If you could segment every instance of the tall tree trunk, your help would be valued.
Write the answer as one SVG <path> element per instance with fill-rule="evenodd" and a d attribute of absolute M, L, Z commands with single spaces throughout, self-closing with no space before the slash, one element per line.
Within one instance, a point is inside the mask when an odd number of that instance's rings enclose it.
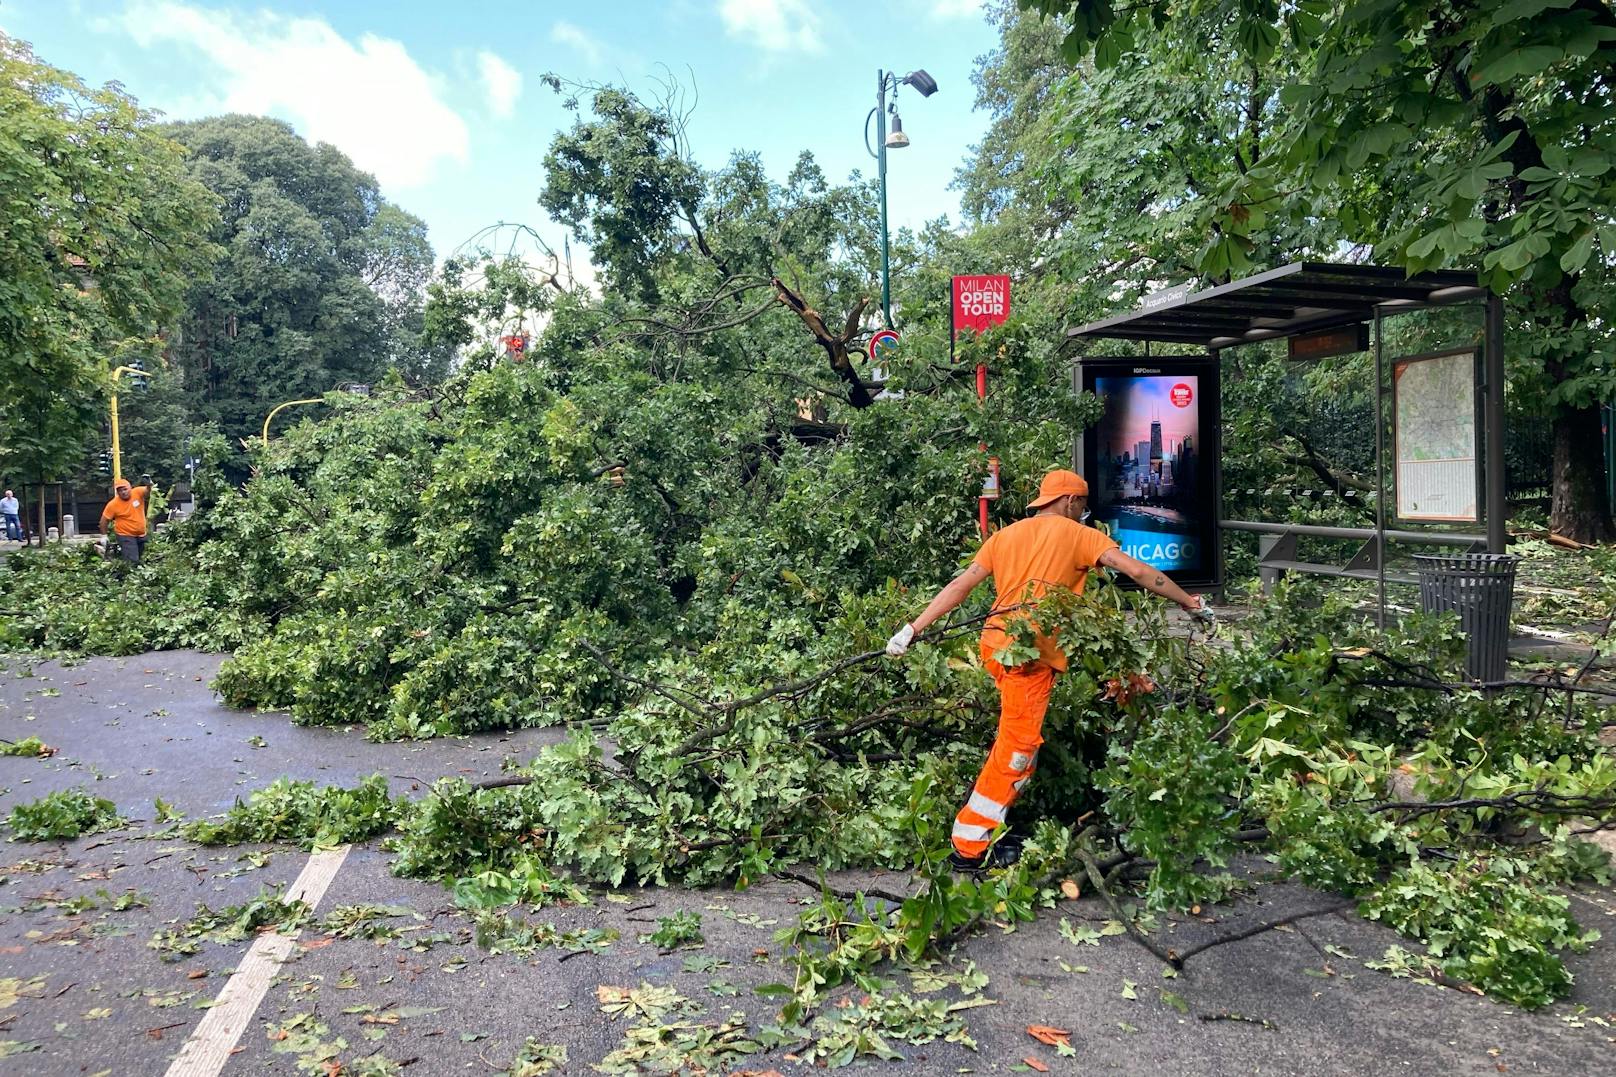
<path fill-rule="evenodd" d="M 1603 476 L 1603 447 L 1598 406 L 1574 408 L 1562 406 L 1556 409 L 1553 421 L 1553 462 L 1552 466 L 1550 530 L 1581 542 L 1602 543 L 1616 539 Z"/>

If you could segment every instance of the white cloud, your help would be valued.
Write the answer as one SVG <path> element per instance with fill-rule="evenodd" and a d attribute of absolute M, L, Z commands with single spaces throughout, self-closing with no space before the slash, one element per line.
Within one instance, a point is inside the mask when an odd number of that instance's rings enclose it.
<path fill-rule="evenodd" d="M 581 27 L 566 21 L 557 21 L 550 30 L 550 40 L 572 50 L 587 66 L 594 67 L 599 65 L 605 56 L 605 50 L 601 43 Z"/>
<path fill-rule="evenodd" d="M 822 51 L 824 45 L 818 37 L 819 19 L 813 8 L 803 0 L 719 0 L 718 13 L 729 34 L 770 52 L 798 51 L 812 54 Z"/>
<path fill-rule="evenodd" d="M 491 52 L 483 51 L 478 53 L 477 60 L 478 69 L 488 95 L 490 106 L 497 116 L 506 117 L 512 114 L 523 87 L 523 76 L 501 57 Z"/>
<path fill-rule="evenodd" d="M 350 42 L 322 19 L 283 16 L 267 11 L 244 14 L 212 10 L 172 0 L 136 0 L 116 22 L 143 48 L 180 46 L 187 53 L 175 63 L 191 63 L 202 93 L 187 111 L 271 114 L 289 120 L 307 139 L 333 143 L 389 189 L 417 186 L 429 180 L 441 160 L 467 160 L 470 139 L 465 121 L 442 99 L 442 82 L 419 65 L 400 42 L 367 33 Z M 491 82 L 489 90 L 497 111 L 501 98 Z"/>

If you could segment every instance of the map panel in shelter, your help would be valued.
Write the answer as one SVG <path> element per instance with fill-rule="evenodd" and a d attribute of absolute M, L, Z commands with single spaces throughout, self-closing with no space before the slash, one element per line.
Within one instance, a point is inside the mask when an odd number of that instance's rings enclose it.
<path fill-rule="evenodd" d="M 1393 363 L 1395 424 L 1394 433 L 1396 516 L 1403 520 L 1479 522 L 1476 407 L 1476 355 L 1472 350 L 1399 361 Z"/>

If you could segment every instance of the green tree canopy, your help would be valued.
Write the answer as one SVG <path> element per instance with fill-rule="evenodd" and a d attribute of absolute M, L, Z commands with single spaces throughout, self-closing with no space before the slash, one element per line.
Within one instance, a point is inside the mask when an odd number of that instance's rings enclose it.
<path fill-rule="evenodd" d="M 23 480 L 55 479 L 78 462 L 103 411 L 110 369 L 138 357 L 153 361 L 162 346 L 158 334 L 178 311 L 187 283 L 205 276 L 213 252 L 206 235 L 216 219 L 207 190 L 187 173 L 183 149 L 154 126 L 153 117 L 117 88 L 89 89 L 74 75 L 40 62 L 26 44 L 0 34 L 0 196 L 5 220 L 0 232 L 0 469 Z"/>
<path fill-rule="evenodd" d="M 1616 101 L 1616 12 L 1603 0 L 1516 0 L 1510 3 L 1311 0 L 1281 6 L 1269 0 L 1233 0 L 1185 5 L 1158 0 L 1118 7 L 1107 0 L 1020 0 L 1021 6 L 1062 18 L 1064 57 L 1075 66 L 1091 54 L 1095 71 L 1132 71 L 1148 79 L 1162 47 L 1192 50 L 1219 39 L 1229 42 L 1240 66 L 1292 64 L 1264 102 L 1276 108 L 1267 155 L 1231 176 L 1200 203 L 1198 217 L 1210 232 L 1232 239 L 1204 249 L 1200 269 L 1211 277 L 1258 263 L 1249 244 L 1233 240 L 1248 233 L 1252 219 L 1297 192 L 1338 222 L 1347 240 L 1372 245 L 1375 259 L 1416 271 L 1438 267 L 1475 268 L 1485 284 L 1510 297 L 1511 343 L 1519 378 L 1554 423 L 1553 528 L 1578 539 L 1605 540 L 1615 535 L 1600 473 L 1599 403 L 1616 397 L 1616 334 L 1611 321 L 1611 267 L 1616 260 Z"/>
<path fill-rule="evenodd" d="M 211 278 L 191 289 L 186 317 L 170 351 L 181 367 L 194 418 L 215 422 L 232 438 L 256 433 L 267 411 L 284 400 L 321 394 L 344 382 L 375 383 L 388 368 L 425 381 L 441 377 L 448 357 L 420 349 L 421 309 L 433 258 L 423 222 L 384 200 L 373 177 L 357 169 L 341 151 L 327 144 L 310 145 L 281 120 L 233 115 L 171 125 L 168 133 L 191 150 L 191 175 L 215 193 L 221 213 L 214 237 L 223 251 Z"/>

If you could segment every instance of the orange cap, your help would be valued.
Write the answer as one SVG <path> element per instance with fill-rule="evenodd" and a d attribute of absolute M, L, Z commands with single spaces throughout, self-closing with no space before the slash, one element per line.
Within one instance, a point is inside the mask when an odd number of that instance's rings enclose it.
<path fill-rule="evenodd" d="M 1076 473 L 1065 469 L 1056 469 L 1047 473 L 1042 480 L 1039 491 L 1039 496 L 1028 504 L 1029 509 L 1040 508 L 1063 496 L 1071 495 L 1087 496 L 1089 491 L 1086 481 Z"/>
<path fill-rule="evenodd" d="M 128 480 L 122 477 L 117 477 L 113 483 L 114 489 L 131 485 Z"/>

